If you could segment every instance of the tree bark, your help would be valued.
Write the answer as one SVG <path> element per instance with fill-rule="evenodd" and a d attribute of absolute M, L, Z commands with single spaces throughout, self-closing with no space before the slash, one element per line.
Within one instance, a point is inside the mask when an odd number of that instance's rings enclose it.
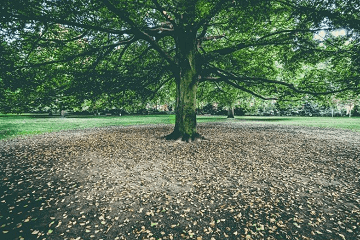
<path fill-rule="evenodd" d="M 180 139 L 184 141 L 194 140 L 199 137 L 196 127 L 196 98 L 197 84 L 193 83 L 191 78 L 187 77 L 184 77 L 177 80 L 176 85 L 176 95 L 177 93 L 176 102 L 176 108 L 175 110 L 176 114 L 175 127 L 173 133 L 168 136 L 167 135 L 167 139 Z"/>
<path fill-rule="evenodd" d="M 235 118 L 234 113 L 234 106 L 233 108 L 232 106 L 228 108 L 228 114 L 227 118 Z"/>
<path fill-rule="evenodd" d="M 179 68 L 175 74 L 176 82 L 176 106 L 175 110 L 176 114 L 175 126 L 174 130 L 170 135 L 166 136 L 166 139 L 171 139 L 175 140 L 190 141 L 197 139 L 204 139 L 197 133 L 196 124 L 196 96 L 198 84 L 198 68 L 196 64 L 196 56 L 195 35 L 192 39 L 191 36 L 187 38 L 182 38 L 177 40 L 177 51 L 179 62 Z M 186 37 L 186 34 L 181 35 Z"/>

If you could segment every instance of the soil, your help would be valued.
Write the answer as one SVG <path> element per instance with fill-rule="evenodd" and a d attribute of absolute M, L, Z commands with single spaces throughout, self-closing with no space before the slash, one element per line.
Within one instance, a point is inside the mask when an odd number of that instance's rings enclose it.
<path fill-rule="evenodd" d="M 207 140 L 188 143 L 166 140 L 162 137 L 172 132 L 173 125 L 155 125 L 99 128 L 84 130 L 65 131 L 0 142 L 0 239 L 226 239 L 360 239 L 360 133 L 352 131 L 288 126 L 255 124 L 236 121 L 200 124 L 197 129 Z"/>

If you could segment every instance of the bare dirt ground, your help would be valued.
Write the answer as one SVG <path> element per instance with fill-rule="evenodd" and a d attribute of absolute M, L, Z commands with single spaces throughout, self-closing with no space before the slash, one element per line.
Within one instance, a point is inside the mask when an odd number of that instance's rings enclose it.
<path fill-rule="evenodd" d="M 199 124 L 198 131 L 209 140 L 199 142 L 185 143 L 165 140 L 161 137 L 171 132 L 173 125 L 155 125 L 99 128 L 86 130 L 66 131 L 0 142 L 0 239 L 226 239 L 360 239 L 360 134 L 352 131 L 272 125 L 264 125 L 233 121 L 232 122 Z"/>

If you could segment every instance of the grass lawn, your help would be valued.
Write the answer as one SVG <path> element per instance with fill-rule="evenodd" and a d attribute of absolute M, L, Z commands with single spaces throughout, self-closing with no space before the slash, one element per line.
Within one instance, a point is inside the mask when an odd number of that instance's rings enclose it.
<path fill-rule="evenodd" d="M 81 129 L 97 127 L 123 125 L 150 124 L 175 124 L 175 115 L 152 115 L 130 116 L 69 116 L 65 118 L 61 118 L 57 116 L 50 117 L 46 115 L 38 115 L 26 114 L 22 115 L 6 114 L 0 114 L 0 139 L 5 139 L 23 135 L 39 134 L 41 133 L 73 129 Z M 316 127 L 323 127 L 349 129 L 357 131 L 360 131 L 360 118 L 348 118 L 344 117 L 338 118 L 312 117 L 254 117 L 246 116 L 244 117 L 236 117 L 235 121 L 247 121 L 257 123 L 286 124 L 291 125 L 298 125 Z M 226 116 L 198 116 L 197 118 L 199 123 L 206 122 L 227 121 Z M 227 120 L 231 121 L 235 120 Z"/>
<path fill-rule="evenodd" d="M 344 129 L 348 129 L 360 132 L 360 117 L 333 117 L 335 118 L 329 117 L 286 117 L 288 116 L 280 117 L 274 116 L 270 117 L 246 116 L 244 117 L 236 117 L 237 120 L 248 121 L 255 123 L 266 123 L 273 124 L 292 125 L 303 126 L 314 127 L 329 128 Z"/>

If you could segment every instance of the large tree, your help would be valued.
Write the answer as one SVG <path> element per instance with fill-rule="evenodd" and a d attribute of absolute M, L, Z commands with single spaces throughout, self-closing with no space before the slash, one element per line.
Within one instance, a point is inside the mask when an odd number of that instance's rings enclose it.
<path fill-rule="evenodd" d="M 52 76 L 57 79 L 62 72 L 61 79 L 71 82 L 69 89 L 75 92 L 81 86 L 78 94 L 85 99 L 104 92 L 111 94 L 129 89 L 136 91 L 154 92 L 167 82 L 172 81 L 176 82 L 176 118 L 175 129 L 167 138 L 188 140 L 200 137 L 196 129 L 196 95 L 198 83 L 203 81 L 222 82 L 263 99 L 272 99 L 299 94 L 325 94 L 358 89 L 359 81 L 359 73 L 337 76 L 331 71 L 325 74 L 326 78 L 313 75 L 300 81 L 297 77 L 300 66 L 306 63 L 316 64 L 340 53 L 344 55 L 352 50 L 332 40 L 331 47 L 327 49 L 313 36 L 322 30 L 329 31 L 345 27 L 347 31 L 347 38 L 352 46 L 359 41 L 359 1 L 335 0 L 323 1 L 311 0 L 112 0 L 4 0 L 1 6 L 0 18 L 2 41 L 18 51 L 18 59 L 14 65 L 6 68 L 7 75 L 20 81 L 30 76 L 29 81 L 36 79 L 42 84 L 48 81 L 47 77 Z M 350 69 L 355 58 L 351 54 L 345 58 L 350 62 L 346 67 Z M 39 73 L 43 73 L 47 78 L 42 79 Z"/>

